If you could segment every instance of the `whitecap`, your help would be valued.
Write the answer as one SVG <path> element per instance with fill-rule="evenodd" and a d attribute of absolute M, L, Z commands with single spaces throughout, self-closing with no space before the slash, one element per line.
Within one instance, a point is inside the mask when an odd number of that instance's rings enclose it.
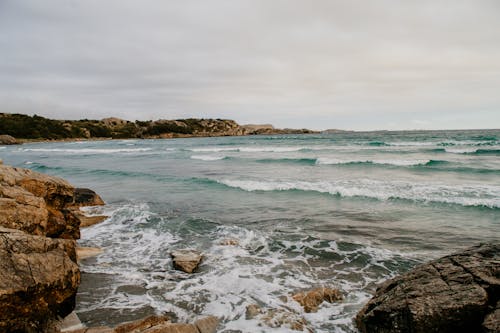
<path fill-rule="evenodd" d="M 201 155 L 194 155 L 190 157 L 192 159 L 206 161 L 214 161 L 221 160 L 225 158 L 225 156 L 219 156 Z"/>
<path fill-rule="evenodd" d="M 321 165 L 334 165 L 339 164 L 362 163 L 368 163 L 385 165 L 404 166 L 410 166 L 425 165 L 431 161 L 427 159 L 415 159 L 417 160 L 409 159 L 401 160 L 393 159 L 395 160 L 379 159 L 347 159 L 325 158 L 319 158 L 316 160 L 316 164 Z"/>
<path fill-rule="evenodd" d="M 51 148 L 26 148 L 22 151 L 43 152 L 65 153 L 76 154 L 100 154 L 123 153 L 129 153 L 142 152 L 151 151 L 153 148 L 129 148 L 107 149 L 97 149 L 91 148 L 73 149 Z"/>
<path fill-rule="evenodd" d="M 488 185 L 448 185 L 437 183 L 412 183 L 401 181 L 378 181 L 366 179 L 360 180 L 319 181 L 315 182 L 301 181 L 273 181 L 230 179 L 223 179 L 217 181 L 227 186 L 251 192 L 256 191 L 283 191 L 296 190 L 326 193 L 343 197 L 365 197 L 379 200 L 402 199 L 420 202 L 432 202 L 454 204 L 465 206 L 483 206 L 491 208 L 500 208 L 500 186 Z"/>

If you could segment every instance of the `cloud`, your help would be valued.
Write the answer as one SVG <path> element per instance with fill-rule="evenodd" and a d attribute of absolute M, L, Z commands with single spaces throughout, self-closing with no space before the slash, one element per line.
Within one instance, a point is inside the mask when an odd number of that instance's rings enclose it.
<path fill-rule="evenodd" d="M 203 117 L 233 118 L 240 122 L 270 122 L 283 127 L 337 127 L 361 129 L 382 128 L 393 119 L 402 128 L 414 128 L 413 118 L 428 122 L 426 126 L 467 127 L 473 118 L 475 127 L 500 127 L 500 97 L 497 92 L 500 82 L 500 5 L 495 1 L 319 1 L 275 0 L 158 1 L 104 0 L 69 1 L 3 0 L 0 4 L 0 98 L 5 111 L 36 113 L 58 118 L 106 117 L 112 115 L 129 119 Z M 437 121 L 447 114 L 449 122 Z"/>

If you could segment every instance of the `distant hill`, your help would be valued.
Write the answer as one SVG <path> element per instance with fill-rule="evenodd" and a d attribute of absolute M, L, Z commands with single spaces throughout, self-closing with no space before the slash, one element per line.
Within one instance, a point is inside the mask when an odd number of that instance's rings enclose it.
<path fill-rule="evenodd" d="M 306 129 L 276 129 L 271 125 L 253 125 L 241 126 L 232 120 L 222 119 L 192 119 L 135 121 L 134 122 L 117 118 L 107 118 L 100 120 L 91 120 L 87 119 L 77 120 L 54 120 L 35 115 L 31 116 L 20 114 L 0 113 L 0 135 L 9 135 L 17 139 L 38 140 L 89 139 L 94 138 L 114 138 L 118 139 L 133 138 L 163 138 L 186 137 L 228 136 L 267 134 L 315 133 Z"/>

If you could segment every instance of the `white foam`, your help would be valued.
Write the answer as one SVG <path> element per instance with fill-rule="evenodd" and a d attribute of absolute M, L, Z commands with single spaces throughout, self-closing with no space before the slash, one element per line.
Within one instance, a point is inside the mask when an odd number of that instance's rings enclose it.
<path fill-rule="evenodd" d="M 230 187 L 239 188 L 246 191 L 281 191 L 294 190 L 311 191 L 347 197 L 366 197 L 380 200 L 399 199 L 404 199 L 422 202 L 432 202 L 456 204 L 467 206 L 484 206 L 492 208 L 500 208 L 500 186 L 488 185 L 448 185 L 437 183 L 412 183 L 400 181 L 379 181 L 366 179 L 356 180 L 322 181 L 315 182 L 301 181 L 271 181 L 231 179 L 225 179 L 217 181 Z"/>
<path fill-rule="evenodd" d="M 246 146 L 247 147 L 206 147 L 194 148 L 188 149 L 194 152 L 228 152 L 232 151 L 237 152 L 290 152 L 299 151 L 304 149 L 308 149 L 310 148 L 300 146 L 292 147 L 265 146 L 254 147 L 250 147 Z"/>
<path fill-rule="evenodd" d="M 319 158 L 316 160 L 316 164 L 321 165 L 334 165 L 339 164 L 362 163 L 368 163 L 385 165 L 406 166 L 410 166 L 425 165 L 431 161 L 427 159 L 403 159 L 405 160 L 397 159 L 392 160 L 384 159 L 348 159 L 326 158 Z"/>
<path fill-rule="evenodd" d="M 246 307 L 251 304 L 259 304 L 264 310 L 275 309 L 286 311 L 297 318 L 305 317 L 309 322 L 307 327 L 316 332 L 348 332 L 353 329 L 352 320 L 355 309 L 360 308 L 370 295 L 360 291 L 368 285 L 378 281 L 369 275 L 370 268 L 387 260 L 400 260 L 399 254 L 386 250 L 356 245 L 351 251 L 340 250 L 335 241 L 325 242 L 305 236 L 297 240 L 284 240 L 281 235 L 235 226 L 219 226 L 204 236 L 212 242 L 202 248 L 205 258 L 201 265 L 199 273 L 189 275 L 173 270 L 168 253 L 177 244 L 186 246 L 184 235 L 176 235 L 159 228 L 169 222 L 146 226 L 149 220 L 158 217 L 144 204 L 115 205 L 91 208 L 93 212 L 112 216 L 106 222 L 83 229 L 81 244 L 100 247 L 105 251 L 90 264 L 82 262 L 81 268 L 83 272 L 102 273 L 113 278 L 114 282 L 105 288 L 106 292 L 94 301 L 84 304 L 82 311 L 93 311 L 104 308 L 125 309 L 132 310 L 150 306 L 160 313 L 170 311 L 176 314 L 180 321 L 192 321 L 195 313 L 217 316 L 222 319 L 222 329 L 249 332 L 291 332 L 288 327 L 274 328 L 265 326 L 259 319 L 245 320 Z M 308 314 L 289 296 L 298 291 L 319 285 L 338 287 L 347 295 L 344 301 L 336 303 L 323 303 L 317 314 Z M 327 262 L 322 265 L 310 265 L 308 260 L 318 260 L 312 249 L 335 253 L 352 261 L 360 255 L 368 255 L 372 260 L 366 267 Z M 144 294 L 130 294 L 119 287 L 139 284 L 145 290 Z M 234 239 L 238 245 L 221 245 L 222 240 Z M 330 270 L 333 274 L 325 276 L 324 269 Z M 353 274 L 357 276 L 355 282 L 349 277 Z M 343 265 L 341 269 L 330 265 Z M 285 303 L 283 297 L 289 298 Z"/>
<path fill-rule="evenodd" d="M 446 146 L 445 151 L 449 153 L 459 154 L 476 153 L 479 148 L 464 147 L 456 148 L 451 148 L 447 147 Z"/>
<path fill-rule="evenodd" d="M 202 155 L 194 155 L 190 157 L 191 159 L 207 161 L 214 161 L 221 160 L 225 158 L 225 156 L 220 156 Z"/>
<path fill-rule="evenodd" d="M 150 151 L 153 149 L 151 148 L 130 148 L 108 149 L 95 149 L 91 148 L 73 149 L 51 148 L 52 149 L 46 148 L 26 148 L 22 151 L 43 152 L 68 153 L 73 154 L 100 154 L 123 153 L 132 153 Z"/>

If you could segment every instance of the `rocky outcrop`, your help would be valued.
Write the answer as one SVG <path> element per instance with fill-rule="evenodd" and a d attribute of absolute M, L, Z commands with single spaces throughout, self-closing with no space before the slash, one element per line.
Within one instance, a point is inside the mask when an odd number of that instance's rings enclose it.
<path fill-rule="evenodd" d="M 477 246 L 456 254 L 450 255 L 417 267 L 407 273 L 383 283 L 377 290 L 375 295 L 357 315 L 356 322 L 359 329 L 363 332 L 382 332 L 386 333 L 407 332 L 417 333 L 432 332 L 465 332 L 499 332 L 500 314 L 498 302 L 500 298 L 500 244 L 490 244 Z"/>
<path fill-rule="evenodd" d="M 9 135 L 0 135 L 0 145 L 10 145 L 19 144 L 19 142 L 13 137 Z"/>
<path fill-rule="evenodd" d="M 0 227 L 0 332 L 43 332 L 52 319 L 68 315 L 74 308 L 77 289 L 80 282 L 80 274 L 76 261 L 75 240 L 55 239 L 38 236 L 29 235 L 21 231 Z"/>
<path fill-rule="evenodd" d="M 174 268 L 183 271 L 187 273 L 193 273 L 200 263 L 202 259 L 202 255 L 199 251 L 188 249 L 182 249 L 171 252 Z"/>
<path fill-rule="evenodd" d="M 102 200 L 92 191 L 84 189 L 76 189 L 63 179 L 42 174 L 30 170 L 0 165 L 0 332 L 45 332 L 53 329 L 59 318 L 66 316 L 74 309 L 76 293 L 80 282 L 80 274 L 76 260 L 75 239 L 79 237 L 80 221 L 76 213 L 80 206 L 88 205 L 103 204 Z"/>
<path fill-rule="evenodd" d="M 26 169 L 16 168 L 0 164 L 0 212 L 0 226 L 22 230 L 30 234 L 52 237 L 76 239 L 81 235 L 79 230 L 80 222 L 76 209 L 80 206 L 103 204 L 102 199 L 92 191 L 85 189 L 76 189 L 66 181 L 60 178 L 43 174 Z"/>

